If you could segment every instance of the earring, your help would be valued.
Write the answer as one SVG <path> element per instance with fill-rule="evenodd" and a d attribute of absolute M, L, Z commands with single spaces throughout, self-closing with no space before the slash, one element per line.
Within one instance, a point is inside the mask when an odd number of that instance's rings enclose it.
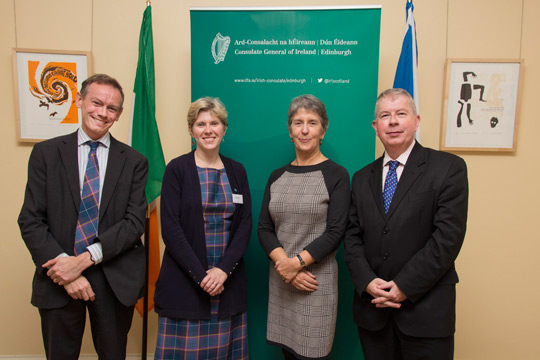
<path fill-rule="evenodd" d="M 320 143 L 320 145 L 322 145 L 322 141 L 323 142 L 321 138 Z"/>
<path fill-rule="evenodd" d="M 294 141 L 291 137 L 291 143 L 295 142 Z"/>
<path fill-rule="evenodd" d="M 191 145 L 194 146 L 196 145 L 196 142 L 194 138 L 192 136 L 191 139 Z"/>
<path fill-rule="evenodd" d="M 222 141 L 223 144 L 225 142 L 225 138 L 223 136 Z"/>

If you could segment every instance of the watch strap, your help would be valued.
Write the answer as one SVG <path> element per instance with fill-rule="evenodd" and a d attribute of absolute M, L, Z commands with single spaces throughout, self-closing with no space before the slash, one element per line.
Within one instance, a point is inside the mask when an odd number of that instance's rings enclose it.
<path fill-rule="evenodd" d="M 297 256 L 297 257 L 299 261 L 301 266 L 302 266 L 303 269 L 306 265 L 304 261 L 300 255 L 299 253 Z"/>

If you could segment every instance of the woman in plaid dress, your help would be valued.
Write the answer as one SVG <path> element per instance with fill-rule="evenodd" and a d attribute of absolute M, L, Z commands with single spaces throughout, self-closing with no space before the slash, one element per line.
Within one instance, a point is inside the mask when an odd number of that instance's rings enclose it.
<path fill-rule="evenodd" d="M 247 247 L 251 230 L 251 198 L 245 169 L 241 164 L 219 154 L 219 148 L 227 128 L 227 112 L 218 98 L 203 98 L 192 103 L 188 112 L 188 128 L 196 147 L 194 151 L 172 160 L 167 166 L 163 180 L 161 202 L 162 235 L 166 248 L 155 294 L 155 309 L 159 316 L 158 334 L 155 359 L 248 359 L 247 330 L 247 284 L 242 257 Z"/>
<path fill-rule="evenodd" d="M 350 199 L 350 185 L 348 172 L 343 167 L 328 159 L 322 153 L 320 147 L 328 126 L 328 119 L 324 104 L 313 95 L 302 95 L 292 100 L 289 109 L 289 134 L 295 147 L 296 157 L 292 162 L 274 171 L 270 176 L 265 191 L 259 221 L 258 232 L 261 245 L 272 261 L 269 277 L 269 298 L 267 328 L 267 342 L 282 349 L 285 359 L 327 359 L 331 352 L 337 315 L 337 280 L 338 272 L 335 254 L 346 229 Z"/>

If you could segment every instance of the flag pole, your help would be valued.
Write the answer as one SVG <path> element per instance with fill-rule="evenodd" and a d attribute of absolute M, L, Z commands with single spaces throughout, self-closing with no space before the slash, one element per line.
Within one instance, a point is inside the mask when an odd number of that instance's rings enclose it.
<path fill-rule="evenodd" d="M 143 298 L 138 301 L 135 307 L 143 319 L 142 340 L 142 359 L 147 359 L 148 323 L 148 312 L 153 306 L 153 298 L 155 289 L 154 285 L 158 278 L 160 257 L 159 246 L 159 233 L 157 215 L 154 202 L 160 195 L 163 175 L 166 168 L 155 116 L 155 89 L 153 39 L 152 29 L 151 2 L 146 0 L 147 5 L 144 11 L 139 40 L 139 54 L 133 92 L 132 116 L 130 126 L 130 145 L 148 159 L 148 178 L 145 189 L 148 204 L 145 222 L 144 238 L 145 252 L 145 277 Z"/>
<path fill-rule="evenodd" d="M 148 322 L 148 292 L 149 270 L 149 243 L 150 239 L 149 226 L 149 217 L 150 215 L 149 206 L 147 206 L 147 209 L 145 221 L 145 231 L 144 236 L 145 242 L 144 246 L 145 250 L 145 270 L 144 293 L 143 306 L 144 310 L 143 315 L 142 341 L 142 351 L 141 360 L 147 360 L 147 344 Z"/>
<path fill-rule="evenodd" d="M 145 242 L 145 274 L 144 289 L 143 310 L 144 308 L 143 317 L 142 340 L 141 360 L 147 360 L 147 344 L 148 322 L 148 292 L 149 270 L 149 244 L 150 238 L 149 227 L 150 205 L 148 205 L 146 214 L 145 223 L 145 236 L 144 234 Z M 147 7 L 151 5 L 150 0 L 147 0 L 146 3 Z"/>

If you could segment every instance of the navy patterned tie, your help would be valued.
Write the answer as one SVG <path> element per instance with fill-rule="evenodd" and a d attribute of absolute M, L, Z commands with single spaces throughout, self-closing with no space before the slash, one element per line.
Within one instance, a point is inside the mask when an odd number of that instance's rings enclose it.
<path fill-rule="evenodd" d="M 394 193 L 398 183 L 396 170 L 399 165 L 399 161 L 388 161 L 389 169 L 385 181 L 383 193 L 383 199 L 385 214 L 388 212 Z"/>
<path fill-rule="evenodd" d="M 74 250 L 75 254 L 78 255 L 86 251 L 86 247 L 93 243 L 93 239 L 97 236 L 99 212 L 99 199 L 100 187 L 99 168 L 96 151 L 100 142 L 88 142 L 90 149 L 83 185 L 79 215 L 76 231 Z"/>

